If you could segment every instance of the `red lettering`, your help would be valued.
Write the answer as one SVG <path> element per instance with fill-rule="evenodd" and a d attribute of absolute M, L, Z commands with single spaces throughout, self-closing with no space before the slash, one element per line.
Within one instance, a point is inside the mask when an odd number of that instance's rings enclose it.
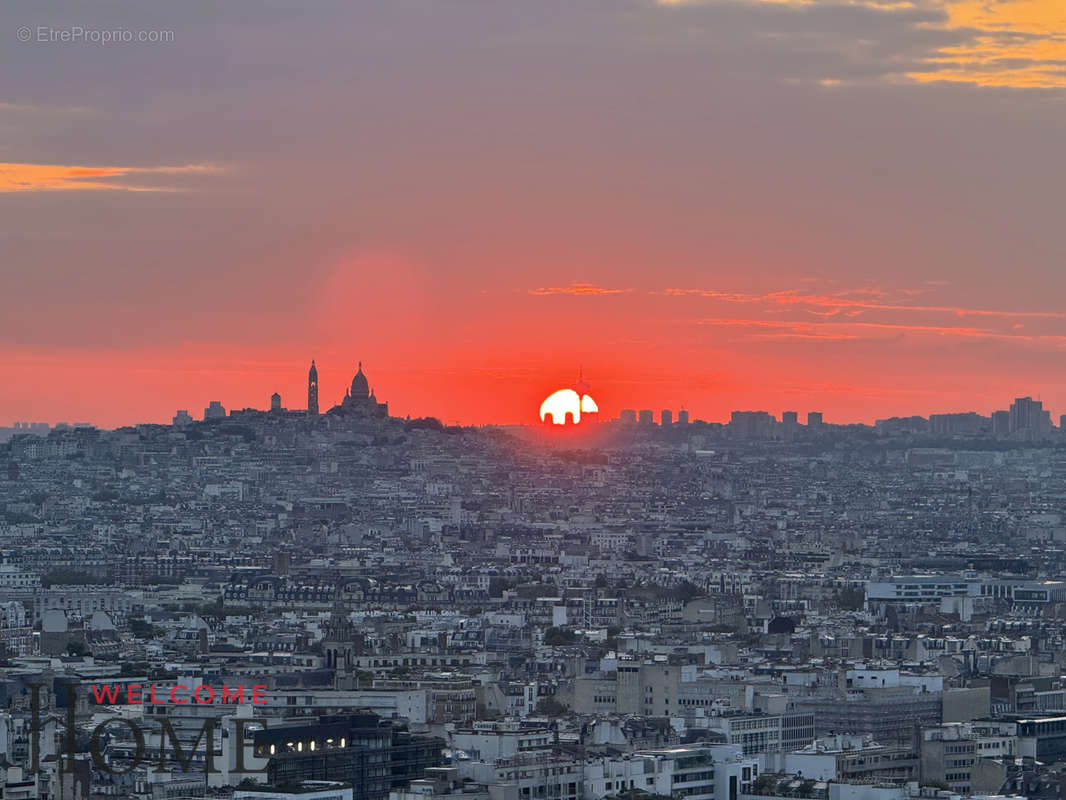
<path fill-rule="evenodd" d="M 150 688 L 150 692 L 149 701 L 152 704 L 160 704 L 166 701 L 161 700 L 157 700 L 156 695 L 156 685 L 152 684 Z"/>
<path fill-rule="evenodd" d="M 127 686 L 127 702 L 130 704 L 142 704 L 143 702 L 141 692 L 142 686 L 139 684 L 131 684 Z"/>
<path fill-rule="evenodd" d="M 238 686 L 235 693 L 231 693 L 229 687 L 224 685 L 222 688 L 221 698 L 223 703 L 243 703 L 243 685 Z"/>
<path fill-rule="evenodd" d="M 252 702 L 254 704 L 266 704 L 266 700 L 262 694 L 268 687 L 265 685 L 253 685 Z"/>
<path fill-rule="evenodd" d="M 117 703 L 119 691 L 119 687 L 112 685 L 105 686 L 101 692 L 99 686 L 94 684 L 92 687 L 94 698 L 97 704 L 104 704 L 105 700 L 100 699 L 106 697 L 106 704 L 113 704 Z"/>
<path fill-rule="evenodd" d="M 189 687 L 180 684 L 173 687 L 170 691 L 170 699 L 172 703 L 179 704 L 186 704 L 189 700 L 178 700 L 176 697 L 176 691 L 179 689 L 188 690 Z"/>
<path fill-rule="evenodd" d="M 211 704 L 214 699 L 214 691 L 212 687 L 206 684 L 202 684 L 194 690 L 194 698 L 197 704 Z M 201 698 L 200 694 L 203 689 L 206 689 L 208 693 L 208 698 L 205 700 Z"/>

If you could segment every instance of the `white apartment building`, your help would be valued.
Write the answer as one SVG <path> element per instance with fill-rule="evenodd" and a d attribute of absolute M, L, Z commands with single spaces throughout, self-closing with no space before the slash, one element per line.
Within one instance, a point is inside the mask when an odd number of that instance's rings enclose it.
<path fill-rule="evenodd" d="M 739 795 L 749 793 L 752 781 L 759 775 L 760 763 L 759 758 L 745 757 L 740 747 L 732 745 L 713 745 L 709 746 L 684 746 L 655 750 L 639 751 L 631 755 L 603 759 L 586 764 L 584 774 L 584 797 L 595 800 L 633 789 L 671 797 L 683 797 L 687 800 L 738 800 Z"/>

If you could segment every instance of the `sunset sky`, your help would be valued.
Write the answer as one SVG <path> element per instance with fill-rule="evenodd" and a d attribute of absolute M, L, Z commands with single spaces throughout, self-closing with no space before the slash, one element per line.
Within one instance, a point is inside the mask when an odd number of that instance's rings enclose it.
<path fill-rule="evenodd" d="M 179 407 L 198 417 L 214 398 L 229 408 L 266 407 L 275 390 L 289 407 L 303 407 L 309 361 L 318 361 L 323 408 L 340 401 L 360 359 L 376 393 L 396 415 L 435 415 L 448 422 L 534 422 L 541 399 L 584 372 L 604 418 L 623 408 L 688 408 L 694 417 L 722 421 L 732 409 L 824 411 L 829 422 L 1007 406 L 1015 395 L 1042 397 L 1056 420 L 1066 407 L 1066 3 L 1046 0 L 494 0 L 68 2 L 42 0 L 0 6 L 0 257 L 0 426 L 19 420 L 119 424 L 168 420 Z M 172 31 L 171 42 L 59 43 L 48 31 L 87 30 Z"/>

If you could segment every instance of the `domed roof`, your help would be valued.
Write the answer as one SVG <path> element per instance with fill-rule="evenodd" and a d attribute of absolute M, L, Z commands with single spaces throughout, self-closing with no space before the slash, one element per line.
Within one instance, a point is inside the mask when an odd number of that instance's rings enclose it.
<path fill-rule="evenodd" d="M 353 398 L 361 399 L 369 397 L 369 386 L 368 381 L 362 370 L 361 362 L 359 362 L 358 370 L 352 381 L 350 393 Z"/>

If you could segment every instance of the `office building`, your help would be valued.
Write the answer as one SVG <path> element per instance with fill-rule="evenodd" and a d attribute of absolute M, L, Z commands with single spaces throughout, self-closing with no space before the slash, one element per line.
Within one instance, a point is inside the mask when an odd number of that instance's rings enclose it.
<path fill-rule="evenodd" d="M 412 780 L 423 777 L 426 768 L 440 766 L 442 762 L 443 741 L 437 738 L 412 735 L 382 720 L 375 713 L 319 717 L 313 722 L 272 727 L 254 733 L 254 754 L 259 759 L 267 759 L 267 780 L 274 785 L 286 785 L 309 781 L 342 781 L 351 784 L 354 789 L 353 800 L 386 800 L 391 789 L 404 787 Z"/>
<path fill-rule="evenodd" d="M 885 746 L 866 737 L 842 734 L 813 739 L 798 749 L 771 753 L 764 758 L 764 769 L 779 772 L 798 774 L 813 780 L 838 782 L 858 782 L 889 781 L 902 783 L 918 779 L 920 762 L 917 750 L 910 745 Z"/>
<path fill-rule="evenodd" d="M 914 740 L 916 731 L 921 728 L 940 724 L 942 717 L 942 691 L 929 691 L 925 685 L 898 684 L 893 686 L 850 687 L 814 692 L 808 696 L 798 696 L 795 701 L 795 710 L 814 712 L 817 735 L 822 736 L 842 731 L 867 737 L 882 745 L 910 745 Z"/>
<path fill-rule="evenodd" d="M 815 723 L 814 714 L 810 712 L 796 713 L 768 714 L 742 713 L 726 713 L 706 718 L 707 729 L 721 733 L 728 744 L 741 746 L 745 755 L 754 755 L 781 751 L 788 752 L 807 746 L 815 738 Z M 686 686 L 682 683 L 680 704 L 686 703 L 685 691 Z"/>

